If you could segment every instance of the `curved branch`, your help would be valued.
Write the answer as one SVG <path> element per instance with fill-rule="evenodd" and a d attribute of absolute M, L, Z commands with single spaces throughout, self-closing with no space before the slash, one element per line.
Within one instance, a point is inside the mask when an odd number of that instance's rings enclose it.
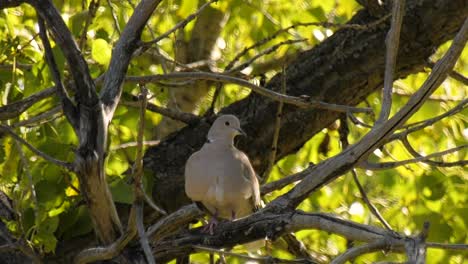
<path fill-rule="evenodd" d="M 370 108 L 361 108 L 341 105 L 323 102 L 308 98 L 290 96 L 288 95 L 279 93 L 254 84 L 246 80 L 228 75 L 219 73 L 201 72 L 174 72 L 174 73 L 144 76 L 127 76 L 125 80 L 129 82 L 146 83 L 166 79 L 199 79 L 208 80 L 226 83 L 233 83 L 248 88 L 257 93 L 271 99 L 303 108 L 314 108 L 323 109 L 340 112 L 359 112 L 368 113 L 372 111 Z"/>
<path fill-rule="evenodd" d="M 33 105 L 39 101 L 52 96 L 55 92 L 55 88 L 51 87 L 31 95 L 23 99 L 0 107 L 0 120 L 6 120 L 18 117 L 20 115 L 29 108 Z"/>
<path fill-rule="evenodd" d="M 62 50 L 70 68 L 70 72 L 76 85 L 77 91 L 77 102 L 90 106 L 95 106 L 98 102 L 98 98 L 93 80 L 92 79 L 89 72 L 88 66 L 81 53 L 71 33 L 57 10 L 50 0 L 42 0 L 38 1 L 32 0 L 25 1 L 34 7 L 39 14 L 47 23 L 55 38 L 55 40 Z"/>
<path fill-rule="evenodd" d="M 158 262 L 164 262 L 179 256 L 193 252 L 191 245 L 199 245 L 207 247 L 230 247 L 238 244 L 242 244 L 246 243 L 267 237 L 275 239 L 287 233 L 307 229 L 317 229 L 337 234 L 352 240 L 367 242 L 379 241 L 385 239 L 394 251 L 404 251 L 405 242 L 405 238 L 380 228 L 361 224 L 337 218 L 327 214 L 319 213 L 307 213 L 300 211 L 274 212 L 262 208 L 262 210 L 248 217 L 231 222 L 222 222 L 214 229 L 214 235 L 210 235 L 201 232 L 199 228 L 188 233 L 178 234 L 174 236 L 167 237 L 161 240 L 162 236 L 158 236 L 154 248 L 154 254 Z M 180 220 L 183 211 L 185 216 L 185 222 L 189 222 L 196 213 L 201 211 L 194 205 L 190 205 L 166 217 Z M 170 229 L 177 230 L 178 224 L 164 219 L 164 224 L 158 223 L 157 231 Z"/>
<path fill-rule="evenodd" d="M 353 259 L 362 255 L 384 249 L 388 247 L 387 240 L 383 239 L 381 240 L 366 244 L 351 248 L 344 253 L 339 256 L 332 261 L 331 264 L 343 264 Z"/>
<path fill-rule="evenodd" d="M 105 112 L 108 122 L 110 121 L 119 101 L 122 90 L 122 84 L 129 64 L 133 54 L 139 45 L 141 34 L 147 22 L 155 9 L 162 0 L 143 0 L 138 4 L 121 35 L 118 41 L 113 48 L 110 64 L 107 72 L 112 74 L 106 74 L 103 87 L 100 94 L 100 98 L 105 107 Z"/>
<path fill-rule="evenodd" d="M 69 171 L 74 171 L 74 167 L 73 164 L 56 159 L 41 151 L 36 148 L 15 133 L 10 127 L 6 125 L 0 124 L 0 131 L 3 131 L 7 133 L 16 140 L 27 147 L 30 151 L 37 155 L 54 164 L 60 167 L 62 167 L 68 170 Z"/>

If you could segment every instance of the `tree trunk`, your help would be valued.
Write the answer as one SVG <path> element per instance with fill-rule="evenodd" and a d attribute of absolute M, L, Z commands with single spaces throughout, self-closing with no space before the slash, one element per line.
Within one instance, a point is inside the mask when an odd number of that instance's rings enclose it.
<path fill-rule="evenodd" d="M 187 42 L 182 39 L 177 40 L 176 53 L 176 61 L 186 64 L 202 61 L 211 61 L 212 55 L 217 40 L 222 30 L 227 16 L 221 11 L 208 5 L 197 19 L 191 34 L 190 41 Z M 169 101 L 167 107 L 173 109 L 191 113 L 196 111 L 201 102 L 206 96 L 210 90 L 211 82 L 202 80 L 195 82 L 188 87 L 180 87 L 169 90 Z M 165 117 L 156 128 L 155 134 L 157 138 L 161 139 L 185 126 L 185 123 Z M 205 65 L 199 69 L 208 72 L 209 66 Z M 185 37 L 182 30 L 181 38 Z"/>

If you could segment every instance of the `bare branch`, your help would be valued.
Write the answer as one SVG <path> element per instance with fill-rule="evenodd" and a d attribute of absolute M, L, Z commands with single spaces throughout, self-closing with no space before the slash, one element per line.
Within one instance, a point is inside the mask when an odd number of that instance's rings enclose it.
<path fill-rule="evenodd" d="M 302 241 L 299 240 L 294 233 L 290 233 L 283 235 L 281 238 L 287 243 L 287 247 L 288 251 L 297 257 L 301 257 L 305 259 L 310 262 L 317 264 L 323 263 L 329 263 L 330 261 L 328 257 L 324 254 L 321 254 L 317 252 L 315 252 L 307 248 Z"/>
<path fill-rule="evenodd" d="M 234 58 L 226 67 L 227 70 L 231 69 L 239 59 L 243 56 L 247 54 L 247 52 L 251 50 L 261 46 L 270 41 L 274 39 L 281 34 L 287 32 L 292 29 L 299 27 L 312 26 L 318 26 L 332 28 L 343 29 L 368 30 L 374 28 L 382 23 L 387 20 L 391 16 L 389 14 L 369 24 L 364 25 L 358 24 L 338 24 L 326 22 L 315 22 L 301 23 L 297 23 L 285 28 L 280 29 L 271 35 L 259 41 L 248 47 L 244 48 L 241 52 L 237 54 Z"/>
<path fill-rule="evenodd" d="M 138 4 L 133 13 L 115 46 L 114 46 L 108 72 L 113 74 L 106 74 L 103 87 L 100 93 L 100 98 L 105 107 L 105 111 L 107 122 L 111 121 L 114 111 L 118 104 L 122 90 L 122 85 L 130 60 L 140 41 L 141 34 L 147 22 L 155 9 L 162 0 L 143 0 Z"/>
<path fill-rule="evenodd" d="M 117 256 L 125 247 L 136 235 L 136 228 L 131 228 L 114 242 L 106 247 L 95 247 L 86 249 L 80 252 L 74 259 L 73 263 L 78 264 L 84 264 L 98 261 L 111 259 Z"/>
<path fill-rule="evenodd" d="M 199 117 L 195 115 L 190 113 L 182 112 L 168 108 L 162 107 L 148 102 L 147 106 L 147 110 L 166 116 L 172 119 L 180 121 L 187 124 L 194 124 L 199 122 L 200 118 Z M 139 103 L 137 101 L 137 97 L 133 95 L 130 95 L 130 98 L 134 101 L 131 101 L 123 100 L 119 103 L 125 106 L 134 107 L 139 107 Z"/>
<path fill-rule="evenodd" d="M 417 158 L 400 161 L 392 162 L 384 162 L 378 163 L 364 162 L 359 165 L 366 169 L 371 170 L 380 170 L 391 169 L 396 167 L 419 162 L 431 162 L 429 159 L 436 157 L 438 157 L 459 151 L 463 149 L 468 148 L 468 145 L 463 145 L 443 151 L 430 154 L 426 156 L 422 156 L 418 154 Z M 442 167 L 455 166 L 464 166 L 468 164 L 468 160 L 462 160 L 456 162 L 452 164 L 449 163 L 445 165 L 442 163 Z M 432 162 L 430 165 L 436 166 L 437 163 Z"/>
<path fill-rule="evenodd" d="M 405 238 L 382 229 L 337 218 L 330 215 L 318 213 L 310 214 L 299 211 L 288 211 L 281 213 L 275 213 L 264 209 L 250 216 L 234 221 L 221 222 L 215 229 L 214 235 L 204 234 L 200 232 L 200 228 L 189 233 L 178 234 L 172 237 L 165 239 L 157 239 L 154 248 L 154 253 L 157 261 L 167 261 L 181 255 L 188 254 L 193 251 L 192 245 L 198 245 L 210 247 L 231 247 L 237 244 L 244 244 L 248 242 L 254 241 L 266 236 L 274 239 L 284 234 L 305 229 L 318 229 L 340 235 L 352 240 L 367 242 L 373 242 L 385 239 L 392 250 L 398 252 L 404 251 Z M 186 217 L 185 222 L 191 221 L 187 216 L 195 216 L 200 211 L 196 206 L 192 205 L 179 210 L 168 216 L 164 220 L 165 224 L 157 223 L 159 226 L 156 230 L 163 232 L 169 229 L 175 231 L 179 225 L 173 221 L 168 221 L 167 218 L 180 219 L 172 216 L 175 215 Z M 171 233 L 165 232 L 166 236 Z"/>
<path fill-rule="evenodd" d="M 184 27 L 190 22 L 196 18 L 205 8 L 213 3 L 219 1 L 217 0 L 212 0 L 204 4 L 195 12 L 191 14 L 186 18 L 178 23 L 172 28 L 158 37 L 151 41 L 144 43 L 145 47 L 156 43 L 163 39 L 168 37 L 171 34 L 177 30 Z"/>
<path fill-rule="evenodd" d="M 288 185 L 301 180 L 304 178 L 311 172 L 315 165 L 311 164 L 309 167 L 304 170 L 300 172 L 283 178 L 276 181 L 265 184 L 261 186 L 261 195 L 265 195 L 276 190 L 282 189 L 283 188 Z"/>
<path fill-rule="evenodd" d="M 55 83 L 56 89 L 57 94 L 60 98 L 63 111 L 68 120 L 76 132 L 79 130 L 79 118 L 77 109 L 69 98 L 67 93 L 62 83 L 59 70 L 57 65 L 48 39 L 44 21 L 39 15 L 38 18 L 38 22 L 40 31 L 39 34 L 42 41 L 45 51 L 45 56 Z"/>
<path fill-rule="evenodd" d="M 291 44 L 303 42 L 307 40 L 308 39 L 299 39 L 297 40 L 287 40 L 274 45 L 258 53 L 254 56 L 245 62 L 233 68 L 226 71 L 226 73 L 230 73 L 239 72 L 246 68 L 250 65 L 255 61 L 261 57 L 274 52 L 282 46 L 285 45 L 289 45 Z"/>
<path fill-rule="evenodd" d="M 355 170 L 351 170 L 351 171 L 354 181 L 356 184 L 361 195 L 361 197 L 364 201 L 374 216 L 376 216 L 386 229 L 393 232 L 392 228 L 389 224 L 383 217 L 378 210 L 371 202 L 368 197 L 364 189 L 360 183 L 357 174 Z"/>
<path fill-rule="evenodd" d="M 11 125 L 12 128 L 15 128 L 23 126 L 28 127 L 34 127 L 51 121 L 57 118 L 58 118 L 62 115 L 61 111 L 62 107 L 61 106 L 57 106 L 53 108 L 37 115 L 28 119 L 20 121 Z"/>
<path fill-rule="evenodd" d="M 188 225 L 192 220 L 205 215 L 205 213 L 199 209 L 194 203 L 187 205 L 182 207 L 178 210 L 158 220 L 158 222 L 149 227 L 146 234 L 156 241 L 161 240 L 165 237 L 175 232 L 181 228 Z"/>
<path fill-rule="evenodd" d="M 82 55 L 74 39 L 58 11 L 54 6 L 50 0 L 35 1 L 31 0 L 27 0 L 28 3 L 32 5 L 46 22 L 50 29 L 54 33 L 55 40 L 63 52 L 70 68 L 70 71 L 77 88 L 77 101 L 82 104 L 93 107 L 98 104 L 98 97 L 96 92 L 94 83 L 89 73 L 89 70 L 87 64 Z"/>
<path fill-rule="evenodd" d="M 417 111 L 434 91 L 434 90 L 440 86 L 447 76 L 449 71 L 452 69 L 465 46 L 468 36 L 468 20 L 467 18 L 453 41 L 451 46 L 442 59 L 438 61 L 434 69 L 421 87 L 409 100 L 403 108 L 399 111 L 390 119 L 366 134 L 362 139 L 339 154 L 317 165 L 307 177 L 306 177 L 289 192 L 273 201 L 270 205 L 277 205 L 281 207 L 286 206 L 296 206 L 312 192 L 324 184 L 335 179 L 364 159 L 377 148 L 381 146 L 391 134 Z"/>
<path fill-rule="evenodd" d="M 135 210 L 136 218 L 136 224 L 141 246 L 142 246 L 146 259 L 149 264 L 154 264 L 155 261 L 150 248 L 147 234 L 146 234 L 143 220 L 144 216 L 144 202 L 143 204 L 145 190 L 143 188 L 142 175 L 143 177 L 143 143 L 145 124 L 145 116 L 147 101 L 148 91 L 145 86 L 141 85 L 140 88 L 141 92 L 139 96 L 140 102 L 140 108 L 139 123 L 137 139 L 137 148 L 135 161 L 133 169 L 134 189 L 135 200 L 133 204 L 133 209 Z M 157 211 L 161 213 L 165 214 L 165 211 L 156 206 Z"/>
<path fill-rule="evenodd" d="M 26 175 L 28 180 L 29 190 L 31 194 L 33 206 L 34 215 L 35 219 L 39 219 L 39 215 L 38 212 L 39 208 L 36 191 L 32 175 L 30 170 L 29 169 L 29 164 L 27 159 L 26 158 L 22 148 L 18 140 L 15 140 L 15 145 L 19 153 L 20 158 L 21 162 L 23 165 L 23 170 Z"/>
<path fill-rule="evenodd" d="M 460 102 L 457 106 L 442 114 L 433 118 L 423 121 L 411 124 L 405 126 L 406 130 L 402 132 L 396 133 L 392 135 L 388 138 L 387 143 L 394 140 L 401 139 L 405 137 L 409 134 L 422 129 L 431 125 L 446 117 L 454 115 L 460 112 L 465 109 L 468 105 L 468 99 L 464 99 L 464 100 Z"/>
<path fill-rule="evenodd" d="M 283 102 L 281 99 L 279 103 L 278 102 L 278 107 L 276 115 L 275 126 L 272 144 L 270 152 L 270 158 L 269 158 L 267 167 L 265 170 L 263 177 L 261 179 L 261 183 L 263 183 L 267 182 L 272 169 L 276 160 L 277 146 L 281 124 L 281 118 L 283 106 Z M 286 74 L 285 67 L 283 67 L 282 72 L 282 80 L 281 93 L 284 94 L 286 93 Z"/>
<path fill-rule="evenodd" d="M 226 251 L 213 248 L 195 245 L 191 246 L 195 251 L 202 252 L 218 253 L 219 254 L 227 255 L 243 259 L 255 261 L 257 263 L 307 263 L 307 260 L 303 259 L 297 259 L 293 260 L 281 259 L 275 257 L 267 256 L 253 256 Z"/>
<path fill-rule="evenodd" d="M 392 16 L 391 27 L 387 35 L 386 44 L 385 69 L 384 85 L 382 103 L 381 111 L 379 116 L 376 122 L 376 126 L 380 126 L 384 122 L 387 120 L 390 114 L 392 103 L 392 93 L 394 77 L 394 74 L 398 53 L 400 34 L 404 13 L 405 0 L 393 0 Z"/>
<path fill-rule="evenodd" d="M 114 8 L 112 4 L 111 0 L 107 0 L 108 5 L 110 9 L 112 17 L 114 23 L 114 27 L 120 36 L 121 32 L 121 31 L 117 16 L 116 16 Z"/>
<path fill-rule="evenodd" d="M 448 250 L 456 250 L 467 251 L 468 249 L 468 244 L 449 244 L 433 242 L 427 242 L 426 245 L 427 247 L 432 248 L 436 248 Z"/>
<path fill-rule="evenodd" d="M 56 159 L 41 151 L 36 148 L 16 134 L 10 127 L 6 125 L 0 124 L 0 131 L 3 131 L 7 133 L 16 140 L 27 147 L 30 151 L 48 161 L 60 167 L 62 167 L 70 171 L 71 171 L 75 170 L 73 164 Z"/>
<path fill-rule="evenodd" d="M 420 234 L 408 241 L 405 246 L 407 255 L 408 257 L 408 263 L 415 264 L 425 264 L 426 262 L 426 255 L 427 251 L 425 243 L 429 232 L 430 223 L 428 222 L 424 222 L 423 227 L 423 228 Z"/>
<path fill-rule="evenodd" d="M 29 108 L 33 105 L 39 101 L 49 97 L 55 93 L 55 89 L 53 87 L 41 91 L 31 95 L 23 99 L 0 107 L 0 120 L 6 120 L 18 117 L 20 115 Z"/>
<path fill-rule="evenodd" d="M 420 162 L 422 162 L 432 166 L 441 167 L 443 167 L 464 166 L 468 164 L 468 160 L 463 160 L 452 162 L 442 162 L 430 160 L 426 159 L 415 150 L 411 145 L 407 137 L 403 137 L 405 138 L 401 139 L 402 142 L 405 147 L 410 153 L 413 157 L 418 158 L 425 159 Z"/>
<path fill-rule="evenodd" d="M 176 72 L 162 75 L 136 76 L 127 76 L 126 78 L 127 82 L 147 83 L 167 79 L 199 79 L 208 80 L 226 83 L 233 83 L 250 89 L 255 92 L 271 99 L 304 108 L 312 108 L 325 109 L 340 112 L 362 112 L 367 113 L 373 111 L 369 108 L 362 108 L 340 105 L 334 104 L 298 97 L 284 95 L 254 84 L 242 79 L 227 75 L 207 72 Z"/>
<path fill-rule="evenodd" d="M 356 258 L 362 255 L 384 249 L 388 247 L 388 242 L 384 239 L 366 244 L 351 248 L 344 253 L 339 256 L 332 261 L 331 264 L 343 264 Z"/>
<path fill-rule="evenodd" d="M 449 76 L 454 79 L 467 86 L 468 86 L 468 78 L 459 73 L 454 70 L 453 70 L 449 72 Z M 427 61 L 426 65 L 430 68 L 432 69 L 435 65 L 435 63 L 431 61 Z"/>
<path fill-rule="evenodd" d="M 360 120 L 354 115 L 351 113 L 347 113 L 347 115 L 353 124 L 364 127 L 369 128 L 373 128 L 373 126 L 371 125 L 369 125 L 365 123 Z"/>
<path fill-rule="evenodd" d="M 135 211 L 136 215 L 136 222 L 138 234 L 140 239 L 139 238 L 141 247 L 142 246 L 146 259 L 149 264 L 155 264 L 155 262 L 153 254 L 152 255 L 150 244 L 149 246 L 148 236 L 145 230 L 143 219 L 144 217 L 143 207 L 143 203 L 144 202 L 136 200 L 134 204 Z"/>
<path fill-rule="evenodd" d="M 99 6 L 100 5 L 99 0 L 91 0 L 88 7 L 87 14 L 84 27 L 83 27 L 79 41 L 79 46 L 82 51 L 85 47 L 87 38 L 88 29 L 92 22 L 96 14 L 96 12 Z"/>
<path fill-rule="evenodd" d="M 127 142 L 129 143 L 125 143 L 115 146 L 114 146 L 109 149 L 112 151 L 116 151 L 122 149 L 134 147 L 137 147 L 138 143 L 136 142 Z M 141 143 L 145 146 L 155 146 L 159 144 L 160 142 L 160 140 L 153 140 L 149 141 L 144 141 Z"/>

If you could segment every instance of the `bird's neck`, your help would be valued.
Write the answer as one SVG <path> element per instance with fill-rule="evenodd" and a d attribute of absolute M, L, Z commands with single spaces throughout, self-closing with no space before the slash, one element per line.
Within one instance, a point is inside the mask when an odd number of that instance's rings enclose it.
<path fill-rule="evenodd" d="M 228 138 L 216 137 L 212 137 L 207 139 L 207 143 L 212 144 L 219 146 L 230 147 L 234 147 L 234 138 Z"/>

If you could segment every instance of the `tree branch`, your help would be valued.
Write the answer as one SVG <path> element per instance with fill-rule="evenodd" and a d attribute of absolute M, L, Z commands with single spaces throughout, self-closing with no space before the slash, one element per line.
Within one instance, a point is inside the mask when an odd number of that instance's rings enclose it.
<path fill-rule="evenodd" d="M 279 93 L 254 84 L 242 79 L 228 75 L 208 72 L 175 72 L 161 75 L 137 76 L 129 76 L 125 79 L 129 82 L 147 83 L 165 79 L 199 79 L 208 80 L 226 83 L 233 83 L 248 88 L 257 93 L 276 101 L 282 101 L 285 103 L 297 106 L 303 108 L 314 108 L 323 109 L 340 112 L 363 112 L 367 113 L 372 111 L 368 108 L 361 108 L 341 105 L 323 102 L 308 98 L 295 97 Z"/>
<path fill-rule="evenodd" d="M 39 32 L 40 37 L 43 43 L 45 51 L 45 57 L 54 80 L 57 94 L 60 98 L 63 111 L 68 120 L 77 133 L 79 129 L 79 117 L 77 109 L 69 98 L 67 92 L 63 86 L 58 68 L 48 39 L 44 21 L 40 16 L 38 16 Z"/>
<path fill-rule="evenodd" d="M 74 167 L 73 164 L 56 159 L 41 151 L 36 148 L 19 136 L 8 126 L 6 125 L 0 124 L 0 131 L 3 131 L 7 133 L 13 138 L 19 142 L 27 147 L 30 151 L 48 161 L 58 166 L 66 169 L 70 171 L 74 171 Z"/>
<path fill-rule="evenodd" d="M 22 113 L 28 109 L 37 102 L 44 99 L 49 97 L 55 93 L 55 89 L 53 87 L 38 92 L 27 97 L 23 99 L 0 107 L 0 120 L 6 120 L 15 118 L 22 114 Z"/>
<path fill-rule="evenodd" d="M 104 106 L 107 123 L 109 123 L 118 104 L 122 90 L 122 84 L 132 55 L 139 45 L 141 34 L 147 22 L 155 9 L 161 1 L 159 0 L 143 0 L 138 4 L 133 13 L 115 46 L 114 46 L 108 72 L 113 74 L 106 74 L 102 91 L 101 89 L 100 98 Z"/>
<path fill-rule="evenodd" d="M 468 160 L 462 160 L 454 162 L 436 162 L 429 159 L 435 157 L 439 157 L 445 155 L 468 148 L 468 145 L 463 145 L 443 151 L 430 154 L 426 156 L 422 156 L 416 152 L 416 158 L 401 161 L 391 162 L 385 162 L 377 163 L 365 162 L 359 165 L 363 167 L 363 168 L 371 170 L 380 170 L 391 169 L 396 167 L 403 166 L 409 164 L 418 162 L 422 162 L 427 163 L 433 166 L 447 167 L 456 166 L 465 166 L 468 164 Z M 411 153 L 410 149 L 406 148 L 410 151 Z"/>
<path fill-rule="evenodd" d="M 351 248 L 344 253 L 339 256 L 332 261 L 331 264 L 343 264 L 365 254 L 388 248 L 387 241 L 384 239 L 380 240 L 378 240 L 374 242 Z"/>
<path fill-rule="evenodd" d="M 386 41 L 386 53 L 384 85 L 382 103 L 381 111 L 379 116 L 376 122 L 376 126 L 379 126 L 389 118 L 390 112 L 392 104 L 392 92 L 393 88 L 394 74 L 398 53 L 400 33 L 405 9 L 405 0 L 394 0 L 393 3 L 392 16 L 391 27 L 388 33 Z"/>
<path fill-rule="evenodd" d="M 465 46 L 468 36 L 468 19 L 464 19 L 466 20 L 453 41 L 451 46 L 442 59 L 438 61 L 434 69 L 421 87 L 409 100 L 405 106 L 390 119 L 382 124 L 381 126 L 375 127 L 358 142 L 336 156 L 325 161 L 317 165 L 308 176 L 307 176 L 288 193 L 278 198 L 276 202 L 281 205 L 295 207 L 311 192 L 315 190 L 324 184 L 337 178 L 357 163 L 364 159 L 377 148 L 381 146 L 389 136 L 418 110 L 434 90 L 440 86 L 447 76 L 449 71 L 452 69 Z"/>

